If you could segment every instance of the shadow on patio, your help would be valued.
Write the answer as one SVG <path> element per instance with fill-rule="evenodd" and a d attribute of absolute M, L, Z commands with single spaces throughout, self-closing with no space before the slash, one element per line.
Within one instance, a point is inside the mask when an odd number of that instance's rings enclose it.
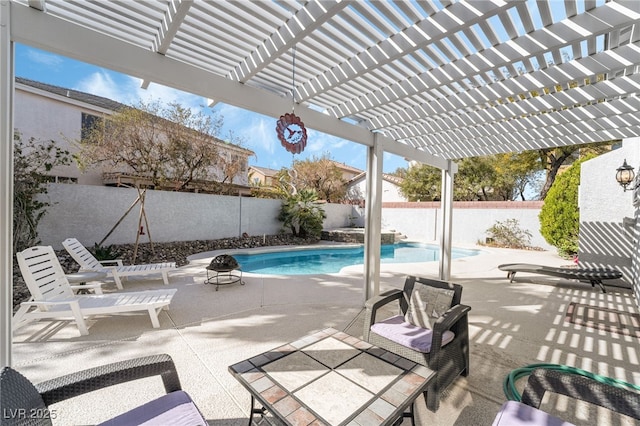
<path fill-rule="evenodd" d="M 173 357 L 184 389 L 189 393 L 212 425 L 246 425 L 250 403 L 249 393 L 228 373 L 228 366 L 279 346 L 315 331 L 331 327 L 361 338 L 363 324 L 361 267 L 348 268 L 339 275 L 272 277 L 245 274 L 245 286 L 229 286 L 216 292 L 214 286 L 204 285 L 205 271 L 202 263 L 192 263 L 172 275 L 170 286 L 178 289 L 170 311 L 161 314 L 161 329 L 152 329 L 146 316 L 108 317 L 90 321 L 90 335 L 80 337 L 74 325 L 62 322 L 29 325 L 15 334 L 14 357 L 16 368 L 35 383 L 74 371 L 115 361 L 156 353 L 167 353 Z M 421 396 L 417 401 L 417 423 L 427 425 L 471 425 L 490 424 L 504 401 L 503 379 L 513 369 L 536 363 L 564 364 L 633 383 L 640 383 L 640 337 L 616 333 L 610 324 L 602 331 L 578 323 L 582 314 L 605 312 L 602 321 L 625 320 L 638 313 L 631 290 L 611 287 L 605 295 L 587 284 L 535 277 L 510 284 L 497 264 L 525 259 L 529 262 L 553 265 L 567 263 L 552 253 L 494 249 L 474 257 L 454 260 L 452 280 L 464 286 L 462 301 L 472 308 L 469 316 L 471 364 L 469 377 L 461 377 L 446 391 L 437 414 L 427 411 Z M 149 384 L 146 379 L 116 392 L 106 389 L 55 405 L 58 425 L 99 422 L 160 395 L 162 387 Z M 610 415 L 607 411 L 559 400 L 557 406 L 561 417 L 578 424 L 631 425 L 631 420 Z M 438 265 L 424 264 L 383 265 L 381 276 L 382 290 L 402 286 L 406 274 L 436 277 Z M 136 291 L 161 286 L 158 281 L 132 281 L 128 288 Z"/>

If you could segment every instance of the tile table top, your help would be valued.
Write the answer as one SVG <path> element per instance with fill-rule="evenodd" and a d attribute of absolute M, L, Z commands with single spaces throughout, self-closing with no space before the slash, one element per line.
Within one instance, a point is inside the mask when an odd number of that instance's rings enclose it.
<path fill-rule="evenodd" d="M 230 366 L 229 370 L 244 386 L 274 417 L 288 425 L 360 425 L 364 426 L 393 424 L 420 394 L 435 374 L 432 370 L 342 332 L 329 328 Z"/>

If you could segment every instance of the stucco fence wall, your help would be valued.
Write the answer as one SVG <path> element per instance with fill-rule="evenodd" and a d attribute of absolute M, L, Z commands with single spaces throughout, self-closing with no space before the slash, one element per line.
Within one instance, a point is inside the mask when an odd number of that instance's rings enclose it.
<path fill-rule="evenodd" d="M 523 202 L 453 202 L 453 217 L 452 238 L 453 244 L 475 244 L 479 242 L 485 242 L 488 236 L 487 229 L 499 222 L 504 222 L 510 219 L 518 220 L 518 227 L 531 233 L 530 246 L 551 250 L 556 249 L 545 242 L 539 231 L 540 227 L 538 217 L 543 202 L 537 201 L 525 201 Z M 387 229 L 393 229 L 406 235 L 409 239 L 423 241 L 438 241 L 440 234 L 441 218 L 440 204 L 433 202 L 403 202 L 399 203 L 383 203 L 382 216 L 382 228 Z"/>
<path fill-rule="evenodd" d="M 276 219 L 281 205 L 280 200 L 148 190 L 145 197 L 145 212 L 149 226 L 144 226 L 145 234 L 139 238 L 141 242 L 149 242 L 149 232 L 153 242 L 209 240 L 241 236 L 244 232 L 250 235 L 274 235 L 280 232 L 282 224 Z M 135 242 L 140 212 L 140 203 L 136 204 L 125 218 L 121 218 L 138 197 L 136 189 L 85 185 L 50 184 L 45 199 L 52 204 L 39 224 L 38 231 L 41 243 L 58 249 L 62 248 L 61 242 L 68 237 L 74 237 L 84 244 L 90 246 L 102 240 L 121 219 L 120 223 L 105 241 L 104 245 L 131 243 Z M 327 228 L 345 227 L 348 223 L 353 208 L 347 205 L 329 204 L 324 207 L 328 217 L 323 225 Z"/>
<path fill-rule="evenodd" d="M 637 302 L 640 307 L 640 282 L 639 278 L 640 262 L 640 225 L 638 221 L 640 214 L 640 192 L 624 191 L 615 180 L 616 169 L 622 165 L 625 160 L 639 172 L 640 158 L 640 137 L 625 140 L 620 148 L 585 162 L 581 166 L 581 179 L 579 193 L 580 217 L 579 250 L 580 262 L 587 266 L 607 266 L 619 270 L 624 274 L 623 279 L 628 282 L 633 283 Z M 637 199 L 634 204 L 634 194 Z"/>
<path fill-rule="evenodd" d="M 149 225 L 140 241 L 147 242 L 150 234 L 153 241 L 158 242 L 204 240 L 237 237 L 245 233 L 252 235 L 272 235 L 281 232 L 281 223 L 276 219 L 280 206 L 279 200 L 149 190 L 146 195 L 145 211 Z M 41 243 L 59 249 L 63 240 L 68 237 L 77 237 L 83 244 L 91 246 L 105 237 L 119 220 L 123 220 L 103 244 L 118 244 L 135 242 L 141 204 L 136 204 L 124 219 L 121 218 L 138 197 L 136 189 L 81 185 L 51 184 L 46 198 L 52 204 L 41 221 L 38 229 Z M 538 214 L 540 202 L 512 202 L 508 203 L 454 203 L 453 243 L 472 244 L 486 239 L 486 229 L 497 222 L 513 218 L 518 220 L 522 229 L 526 229 L 533 234 L 531 245 L 550 249 L 539 234 Z M 382 229 L 393 229 L 413 240 L 438 241 L 440 215 L 438 203 L 385 203 L 382 216 Z M 327 218 L 324 223 L 325 230 L 362 223 L 362 208 L 338 204 L 325 204 Z"/>

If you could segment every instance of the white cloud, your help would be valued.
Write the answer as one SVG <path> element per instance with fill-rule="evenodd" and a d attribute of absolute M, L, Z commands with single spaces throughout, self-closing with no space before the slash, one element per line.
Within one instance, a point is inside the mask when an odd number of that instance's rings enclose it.
<path fill-rule="evenodd" d="M 116 79 L 113 74 L 106 71 L 99 71 L 91 74 L 78 82 L 76 88 L 78 90 L 104 97 L 129 105 L 133 105 L 142 101 L 147 103 L 151 101 L 159 101 L 164 104 L 176 102 L 183 106 L 196 110 L 200 110 L 205 104 L 206 100 L 202 97 L 191 94 L 171 88 L 152 83 L 145 89 L 141 87 L 142 80 L 138 78 L 129 76 L 120 76 Z"/>
<path fill-rule="evenodd" d="M 260 114 L 254 113 L 232 106 L 224 104 L 217 105 L 215 110 L 223 116 L 224 122 L 223 137 L 230 129 L 237 135 L 245 139 L 248 148 L 254 150 L 259 158 L 261 152 L 270 156 L 276 151 L 277 139 L 275 135 L 275 119 Z M 267 159 L 258 158 L 259 162 Z"/>
<path fill-rule="evenodd" d="M 117 84 L 109 73 L 103 72 L 96 72 L 77 82 L 75 89 L 85 92 L 100 96 L 126 104 L 133 104 L 138 100 L 133 98 L 130 90 L 121 84 Z"/>
<path fill-rule="evenodd" d="M 59 70 L 63 64 L 63 58 L 57 55 L 53 54 L 45 53 L 37 50 L 29 49 L 26 52 L 27 58 L 32 61 L 43 65 L 50 69 Z"/>

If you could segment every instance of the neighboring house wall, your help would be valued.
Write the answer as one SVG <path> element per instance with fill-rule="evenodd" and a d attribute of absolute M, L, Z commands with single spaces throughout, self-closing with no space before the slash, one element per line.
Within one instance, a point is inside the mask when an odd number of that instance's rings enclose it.
<path fill-rule="evenodd" d="M 381 199 L 383 203 L 388 202 L 404 202 L 408 200 L 401 194 L 400 187 L 395 183 L 387 179 L 383 175 L 382 184 L 382 197 Z M 363 175 L 349 182 L 347 190 L 347 199 L 354 201 L 364 201 L 366 197 L 366 174 L 362 173 L 360 174 Z"/>
<path fill-rule="evenodd" d="M 15 110 L 14 125 L 16 130 L 22 134 L 23 142 L 32 137 L 40 141 L 54 140 L 57 146 L 72 152 L 77 152 L 78 148 L 75 141 L 81 139 L 82 117 L 83 113 L 99 117 L 107 116 L 113 113 L 111 109 L 102 107 L 74 98 L 98 100 L 115 108 L 122 105 L 104 98 L 88 95 L 81 92 L 71 91 L 72 95 L 68 97 L 61 94 L 45 90 L 39 87 L 52 87 L 41 83 L 30 82 L 40 86 L 36 87 L 19 82 L 27 80 L 21 79 L 15 83 Z M 77 183 L 89 185 L 103 185 L 102 174 L 106 169 L 102 167 L 92 167 L 83 174 L 76 165 L 67 166 L 57 167 L 47 174 L 53 176 L 77 179 Z M 233 185 L 248 186 L 247 166 L 248 158 L 253 152 L 237 146 L 219 142 L 220 156 L 227 158 L 241 157 L 244 165 L 233 180 Z M 212 169 L 212 174 L 218 178 L 223 176 L 219 169 Z M 56 88 L 60 93 L 67 89 Z M 122 169 L 117 171 L 126 172 Z"/>
<path fill-rule="evenodd" d="M 22 134 L 22 140 L 26 141 L 32 137 L 40 141 L 54 140 L 59 147 L 73 152 L 77 150 L 71 141 L 80 138 L 82 112 L 98 116 L 102 116 L 107 111 L 96 108 L 92 108 L 88 105 L 84 105 L 72 100 L 63 100 L 63 97 L 52 94 L 20 84 L 16 84 L 14 115 L 14 125 L 16 130 Z M 55 168 L 50 174 L 57 176 L 76 178 L 78 183 L 90 185 L 102 185 L 100 169 L 84 174 L 74 165 Z"/>
<path fill-rule="evenodd" d="M 276 187 L 275 177 L 279 171 L 277 170 L 254 166 L 250 166 L 248 170 L 249 185 L 256 185 L 272 187 Z"/>
<path fill-rule="evenodd" d="M 620 148 L 583 163 L 581 167 L 581 179 L 579 193 L 580 221 L 579 242 L 579 260 L 581 265 L 597 267 L 611 267 L 623 272 L 625 281 L 634 283 L 636 297 L 640 307 L 640 287 L 638 277 L 638 254 L 640 250 L 638 239 L 639 232 L 638 221 L 638 206 L 633 206 L 633 195 L 631 191 L 624 192 L 615 179 L 616 170 L 626 158 L 629 165 L 635 166 L 635 173 L 640 173 L 640 138 L 626 139 Z"/>

